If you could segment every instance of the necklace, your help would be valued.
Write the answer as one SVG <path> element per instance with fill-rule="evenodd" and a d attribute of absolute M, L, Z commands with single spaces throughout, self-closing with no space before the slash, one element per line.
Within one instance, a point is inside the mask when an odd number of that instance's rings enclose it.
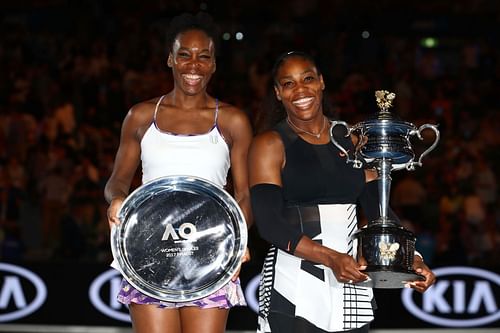
<path fill-rule="evenodd" d="M 299 133 L 304 133 L 314 137 L 317 139 L 319 139 L 326 126 L 326 117 L 323 117 L 323 124 L 321 130 L 317 133 L 312 133 L 300 128 L 297 126 L 287 117 L 286 122 L 295 129 L 299 131 L 301 132 Z"/>

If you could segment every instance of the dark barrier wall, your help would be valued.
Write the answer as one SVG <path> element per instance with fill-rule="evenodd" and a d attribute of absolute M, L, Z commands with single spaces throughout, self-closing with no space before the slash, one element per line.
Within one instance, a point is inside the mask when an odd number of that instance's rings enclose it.
<path fill-rule="evenodd" d="M 109 267 L 100 265 L 72 264 L 14 265 L 0 262 L 0 323 L 48 324 L 83 325 L 130 326 L 127 308 L 116 302 L 115 297 L 121 279 L 118 273 Z M 378 308 L 373 326 L 375 328 L 490 327 L 500 327 L 500 275 L 487 270 L 471 267 L 449 266 L 434 269 L 438 278 L 437 283 L 423 295 L 414 292 L 410 289 L 380 289 L 375 291 Z M 229 330 L 250 330 L 255 328 L 258 281 L 260 266 L 247 264 L 240 275 L 249 306 L 236 308 L 231 311 L 228 325 Z"/>

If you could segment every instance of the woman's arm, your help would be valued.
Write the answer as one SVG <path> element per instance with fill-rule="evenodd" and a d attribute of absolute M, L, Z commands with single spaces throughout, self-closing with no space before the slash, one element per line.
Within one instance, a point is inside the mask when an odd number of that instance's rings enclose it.
<path fill-rule="evenodd" d="M 121 132 L 119 145 L 115 159 L 112 173 L 106 184 L 104 191 L 105 198 L 110 205 L 107 212 L 109 226 L 120 223 L 117 216 L 119 210 L 122 204 L 129 192 L 130 186 L 134 176 L 140 160 L 140 144 L 139 131 L 144 125 L 147 119 L 146 112 L 147 104 L 140 104 L 129 110 L 123 122 Z"/>
<path fill-rule="evenodd" d="M 233 193 L 234 197 L 242 211 L 248 228 L 253 224 L 252 210 L 251 210 L 249 189 L 248 176 L 248 151 L 253 135 L 250 123 L 248 117 L 240 110 L 228 105 L 226 105 L 220 115 L 221 124 L 225 137 L 229 137 L 231 168 L 231 173 L 233 185 Z M 244 263 L 250 260 L 250 253 L 248 247 L 240 262 Z M 232 278 L 232 280 L 236 280 L 239 275 L 239 268 Z"/>
<path fill-rule="evenodd" d="M 231 173 L 233 185 L 233 194 L 235 199 L 238 203 L 245 217 L 249 229 L 253 222 L 250 200 L 248 177 L 248 151 L 253 137 L 251 126 L 248 117 L 240 110 L 231 106 L 227 106 L 222 109 L 221 116 L 222 125 L 224 129 L 224 135 L 229 137 L 231 168 Z"/>
<path fill-rule="evenodd" d="M 250 148 L 249 157 L 249 173 L 252 208 L 257 228 L 261 237 L 270 243 L 292 254 L 301 237 L 303 235 L 295 229 L 288 225 L 283 216 L 284 203 L 282 191 L 281 170 L 284 164 L 285 155 L 282 141 L 278 134 L 272 131 L 268 131 L 255 137 Z"/>

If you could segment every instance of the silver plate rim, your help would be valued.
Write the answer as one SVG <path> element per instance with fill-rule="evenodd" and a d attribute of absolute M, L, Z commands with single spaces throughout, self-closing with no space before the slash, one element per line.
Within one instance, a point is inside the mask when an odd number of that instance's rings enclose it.
<path fill-rule="evenodd" d="M 111 248 L 113 257 L 118 264 L 119 269 L 124 279 L 128 282 L 136 289 L 146 295 L 165 302 L 188 302 L 203 298 L 218 290 L 226 284 L 229 283 L 240 267 L 242 259 L 246 251 L 248 236 L 247 226 L 243 212 L 234 198 L 224 189 L 212 182 L 206 179 L 194 176 L 186 175 L 177 175 L 160 177 L 143 184 L 130 193 L 123 202 L 118 214 L 121 224 L 112 226 L 111 233 Z M 239 244 L 236 245 L 237 250 L 234 255 L 230 265 L 219 279 L 210 285 L 210 287 L 194 292 L 178 292 L 174 293 L 166 291 L 152 291 L 145 287 L 147 284 L 130 266 L 124 258 L 123 252 L 122 235 L 127 221 L 123 221 L 124 216 L 128 213 L 130 204 L 142 198 L 144 190 L 149 187 L 160 186 L 173 186 L 179 189 L 188 187 L 192 190 L 194 184 L 200 185 L 220 198 L 227 206 L 235 220 L 236 228 L 239 232 Z"/>

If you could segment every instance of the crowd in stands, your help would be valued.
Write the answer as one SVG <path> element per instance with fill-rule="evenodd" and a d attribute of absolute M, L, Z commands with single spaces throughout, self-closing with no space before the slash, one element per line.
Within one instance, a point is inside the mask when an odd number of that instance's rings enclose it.
<path fill-rule="evenodd" d="M 37 1 L 6 5 L 0 16 L 0 261 L 55 261 L 110 262 L 109 234 L 103 188 L 110 174 L 119 138 L 120 125 L 127 111 L 135 102 L 163 94 L 173 85 L 166 66 L 166 52 L 163 34 L 169 19 L 184 10 L 208 10 L 221 25 L 222 46 L 211 90 L 215 95 L 244 109 L 252 120 L 256 133 L 264 124 L 271 66 L 277 54 L 290 49 L 308 51 L 317 58 L 328 87 L 326 94 L 333 110 L 331 116 L 355 124 L 377 111 L 373 91 L 382 89 L 395 92 L 396 98 L 392 111 L 404 120 L 419 126 L 424 123 L 439 124 L 441 139 L 437 148 L 426 157 L 421 168 L 393 172 L 390 204 L 405 226 L 417 234 L 417 247 L 431 266 L 459 264 L 498 268 L 500 252 L 500 213 L 498 193 L 498 172 L 500 164 L 500 50 L 498 25 L 500 18 L 499 6 L 487 1 L 441 1 L 439 5 L 426 5 L 412 1 L 398 7 L 394 1 L 361 1 L 359 9 L 347 1 L 286 1 L 266 2 L 242 1 L 237 7 L 227 0 L 214 5 L 192 1 L 173 2 L 157 0 L 144 2 L 124 1 L 85 1 L 70 5 L 68 1 Z M 433 134 L 424 132 L 424 141 L 413 141 L 416 153 L 421 153 L 433 140 Z M 255 251 L 259 259 L 259 240 L 254 240 Z M 403 6 L 409 6 L 414 16 L 408 16 Z M 241 40 L 235 39 L 236 32 L 241 32 Z M 134 186 L 141 182 L 139 174 Z"/>

